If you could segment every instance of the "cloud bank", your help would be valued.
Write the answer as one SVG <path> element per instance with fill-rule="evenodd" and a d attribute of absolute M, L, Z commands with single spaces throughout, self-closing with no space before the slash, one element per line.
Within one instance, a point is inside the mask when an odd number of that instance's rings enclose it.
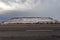
<path fill-rule="evenodd" d="M 26 10 L 31 9 L 38 5 L 38 4 L 40 0 L 0 0 L 0 10 Z"/>
<path fill-rule="evenodd" d="M 0 0 L 0 10 L 27 10 L 27 9 L 32 9 L 35 8 L 35 7 L 38 8 L 39 10 L 43 10 L 43 9 L 55 8 L 57 6 L 59 7 L 60 6 L 60 2 L 59 2 L 60 0 Z M 40 9 L 39 8 L 40 8 Z"/>
<path fill-rule="evenodd" d="M 45 16 L 52 17 L 58 19 L 60 19 L 59 16 L 60 18 L 59 14 L 60 16 L 60 10 L 59 12 L 60 8 L 60 0 L 0 0 L 0 17 L 2 17 L 6 19 L 7 18 L 18 16 Z"/>

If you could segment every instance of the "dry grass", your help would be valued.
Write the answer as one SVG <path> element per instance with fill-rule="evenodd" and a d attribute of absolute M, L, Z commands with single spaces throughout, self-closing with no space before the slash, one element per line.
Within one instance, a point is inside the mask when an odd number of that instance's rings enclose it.
<path fill-rule="evenodd" d="M 60 24 L 5 24 L 1 25 L 0 23 L 0 30 L 55 30 L 60 29 Z"/>

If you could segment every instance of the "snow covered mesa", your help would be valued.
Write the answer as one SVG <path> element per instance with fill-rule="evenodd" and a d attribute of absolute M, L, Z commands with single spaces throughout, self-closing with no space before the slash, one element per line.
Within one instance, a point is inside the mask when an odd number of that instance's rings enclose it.
<path fill-rule="evenodd" d="M 55 23 L 57 20 L 52 19 L 54 18 L 46 17 L 16 17 L 12 18 L 4 22 L 5 24 L 8 23 L 39 23 L 37 22 L 44 23 L 51 22 Z"/>

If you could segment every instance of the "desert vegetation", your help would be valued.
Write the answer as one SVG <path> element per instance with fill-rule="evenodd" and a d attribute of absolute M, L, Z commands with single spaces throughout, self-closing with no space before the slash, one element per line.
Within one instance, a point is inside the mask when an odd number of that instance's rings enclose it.
<path fill-rule="evenodd" d="M 0 24 L 0 30 L 42 30 L 40 29 L 45 30 L 53 30 L 60 29 L 60 23 L 16 23 L 12 24 L 14 23 L 11 23 L 7 24 Z"/>

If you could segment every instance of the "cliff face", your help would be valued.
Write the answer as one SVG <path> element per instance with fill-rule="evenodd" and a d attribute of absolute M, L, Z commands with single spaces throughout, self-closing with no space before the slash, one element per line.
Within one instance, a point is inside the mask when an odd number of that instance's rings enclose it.
<path fill-rule="evenodd" d="M 15 17 L 13 18 L 12 18 L 4 22 L 5 23 L 35 23 L 40 22 L 41 23 L 52 22 L 56 22 L 57 20 L 52 19 L 54 18 L 46 17 Z"/>

